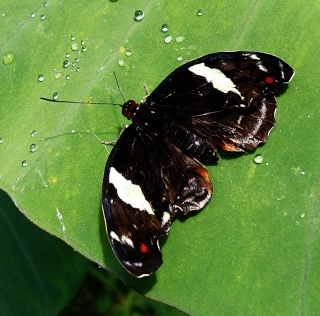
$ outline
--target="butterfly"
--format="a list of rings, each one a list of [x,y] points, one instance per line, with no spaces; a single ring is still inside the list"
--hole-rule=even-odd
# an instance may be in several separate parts
[[[120,263],[128,272],[137,277],[147,276],[156,271],[162,264],[162,257],[159,246],[159,238],[168,234],[171,225],[177,213],[187,214],[191,211],[200,211],[209,201],[212,195],[213,189],[208,173],[203,163],[207,162],[211,163],[218,160],[217,150],[219,146],[223,151],[239,152],[253,151],[259,144],[265,143],[275,123],[276,95],[283,91],[286,85],[294,75],[293,69],[284,61],[277,57],[265,53],[240,51],[214,53],[200,57],[179,67],[166,77],[154,91],[140,105],[131,99],[122,105],[122,114],[132,122],[121,134],[106,163],[102,188],[102,204],[107,233],[112,249]]]

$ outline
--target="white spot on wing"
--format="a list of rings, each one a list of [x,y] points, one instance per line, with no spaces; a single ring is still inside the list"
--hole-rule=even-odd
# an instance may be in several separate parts
[[[119,241],[117,242],[121,242],[117,234],[113,231],[110,232],[110,237],[113,239]]]
[[[121,236],[121,241],[125,243],[133,248],[134,248],[134,245],[131,239],[124,235]]]
[[[250,57],[251,59],[260,60],[260,58],[255,54],[251,54]]]
[[[167,224],[171,217],[169,213],[168,212],[164,212],[162,218],[161,226],[165,226]]]
[[[263,67],[262,63],[258,63],[258,67],[261,71],[266,72],[268,72],[268,70],[264,65]]]
[[[130,205],[134,208],[136,208],[142,211],[143,210],[147,211],[149,214],[154,215],[154,212],[149,202],[145,198],[142,191],[140,186],[132,183],[132,181],[128,180],[113,167],[110,168],[109,181],[112,185],[113,184],[117,191],[119,198],[124,202]]]
[[[190,71],[197,75],[204,77],[207,81],[208,82],[212,83],[213,87],[218,90],[224,93],[233,92],[241,96],[241,93],[237,90],[235,85],[232,81],[232,80],[225,76],[219,69],[207,67],[204,63],[200,63],[193,66],[189,67],[189,71]]]

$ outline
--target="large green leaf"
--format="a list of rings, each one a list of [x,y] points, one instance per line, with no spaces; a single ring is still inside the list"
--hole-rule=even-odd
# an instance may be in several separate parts
[[[319,6],[313,2],[271,1],[136,1],[79,1],[49,2],[47,7],[30,0],[21,2],[11,0],[0,4],[1,19],[0,50],[2,55],[12,51],[15,60],[9,65],[1,64],[0,77],[1,82],[0,151],[0,187],[8,193],[22,212],[33,222],[45,230],[57,236],[90,259],[105,267],[148,296],[175,306],[194,315],[223,314],[280,314],[284,315],[315,314],[318,310],[320,261],[317,250],[319,243],[319,146],[317,129],[319,125],[318,86],[317,82],[319,59],[317,40],[320,32],[318,26]],[[112,73],[116,71],[125,98],[141,99],[144,95],[144,83],[152,91],[163,78],[183,62],[207,53],[228,50],[258,50],[278,55],[292,65],[297,74],[285,94],[278,98],[277,124],[265,146],[261,147],[253,154],[238,156],[225,154],[217,166],[208,166],[215,190],[212,200],[202,212],[187,219],[180,218],[174,222],[169,235],[162,243],[164,264],[156,274],[146,279],[137,280],[127,274],[116,261],[107,240],[100,205],[101,184],[104,165],[112,146],[101,145],[100,140],[113,140],[127,121],[121,117],[120,107],[45,103],[39,97],[50,97],[57,91],[61,100],[123,103]],[[144,10],[145,18],[138,22],[134,20],[134,12],[139,9]],[[258,165],[252,161],[257,152],[263,156],[264,162]],[[170,25],[167,33],[160,32],[163,23]],[[174,39],[167,45],[163,39],[170,34]],[[29,148],[34,142],[39,148],[32,154]],[[63,69],[66,58],[75,64]],[[175,42],[176,36],[184,36],[185,40],[180,43]],[[44,75],[44,81],[38,82],[38,75]],[[27,166],[22,167],[22,160],[28,160]],[[131,50],[132,56],[126,56],[126,50]],[[117,64],[121,59],[124,63],[123,68]],[[196,14],[201,8],[203,15]],[[33,129],[38,133],[32,137]]]

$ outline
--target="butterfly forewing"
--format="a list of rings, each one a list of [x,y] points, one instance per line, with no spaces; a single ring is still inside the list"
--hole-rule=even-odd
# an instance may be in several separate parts
[[[146,103],[157,103],[160,112],[162,112],[171,119],[187,127],[195,133],[210,142],[213,149],[217,145],[228,151],[242,151],[255,149],[260,143],[264,143],[275,123],[275,116],[276,106],[275,95],[283,90],[285,83],[289,82],[294,73],[291,67],[285,62],[277,57],[268,54],[249,52],[234,52],[230,53],[217,53],[204,56],[183,65],[168,76],[147,99]]]

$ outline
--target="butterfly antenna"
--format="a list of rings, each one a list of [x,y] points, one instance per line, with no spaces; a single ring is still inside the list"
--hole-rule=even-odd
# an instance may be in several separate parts
[[[60,100],[50,99],[42,97],[39,99],[51,102],[61,103],[65,103],[82,104],[86,104],[103,105],[118,105],[122,107],[122,104],[113,103],[99,102],[84,102],[78,101]]]
[[[118,80],[118,79],[115,72],[113,72],[116,82],[119,92],[124,102],[126,102],[126,99],[125,99],[121,90],[120,87]]]

